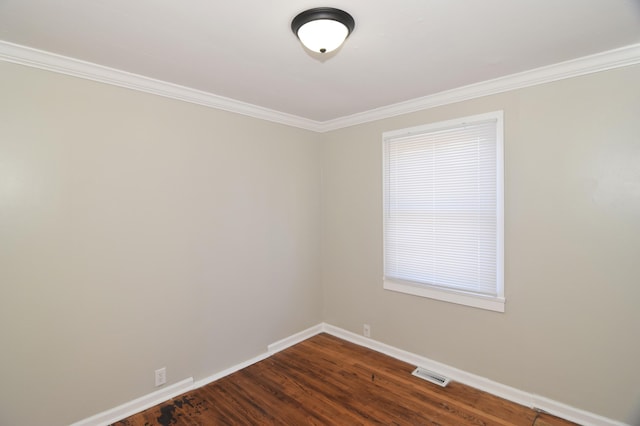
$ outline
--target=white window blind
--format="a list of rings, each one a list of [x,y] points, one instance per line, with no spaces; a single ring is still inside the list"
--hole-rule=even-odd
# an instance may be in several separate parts
[[[501,113],[492,113],[413,129],[385,134],[384,141],[384,255],[385,281],[390,289],[398,290],[400,285],[408,285],[412,294],[428,295],[439,290],[450,293],[443,300],[458,302],[451,293],[457,293],[465,296],[498,300],[498,310],[503,310],[502,261],[502,148]],[[420,289],[430,290],[430,294],[422,294]]]

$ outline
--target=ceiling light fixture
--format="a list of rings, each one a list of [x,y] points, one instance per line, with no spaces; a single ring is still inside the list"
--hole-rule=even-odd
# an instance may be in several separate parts
[[[324,7],[306,10],[297,15],[293,20],[291,26],[293,31],[305,47],[315,52],[322,53],[330,52],[340,47],[353,30],[355,26],[355,21],[351,15],[339,9]]]

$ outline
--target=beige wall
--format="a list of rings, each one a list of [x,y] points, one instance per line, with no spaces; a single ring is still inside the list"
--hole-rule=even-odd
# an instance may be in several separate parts
[[[635,66],[552,83],[356,126],[326,134],[323,143],[323,252],[324,320],[329,323],[361,334],[364,322],[370,324],[375,339],[473,373],[604,416],[636,424],[633,411],[640,403],[640,83],[640,66]],[[505,240],[506,252],[505,267],[506,313],[502,314],[382,290],[382,244],[381,133],[386,131],[501,109],[505,112]]]
[[[0,382],[0,425],[63,425],[82,419],[154,391],[153,371],[166,365],[169,385],[191,376],[199,380],[266,351],[266,345],[321,322],[320,260],[320,135],[230,113],[16,65],[0,62]]]
[[[360,333],[363,323],[371,324],[373,338],[526,391],[633,424],[633,408],[640,406],[640,308],[640,85],[640,67],[630,67],[525,89],[375,122],[322,135],[159,97],[0,62],[0,425],[68,424],[154,391],[153,370],[166,365],[170,384],[191,376],[198,380],[265,351],[266,345],[322,321]],[[506,313],[500,314],[382,290],[381,132],[499,109],[505,110],[506,152]]]

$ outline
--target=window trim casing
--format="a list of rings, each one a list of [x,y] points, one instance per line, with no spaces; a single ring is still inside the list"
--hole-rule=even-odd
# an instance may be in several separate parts
[[[496,296],[485,295],[426,284],[419,284],[386,277],[386,269],[383,273],[383,289],[417,296],[499,312],[504,312],[506,300],[504,293],[504,114],[502,110],[442,121],[392,131],[384,132],[382,136],[382,151],[383,173],[382,179],[383,197],[383,271],[386,257],[385,236],[387,225],[387,220],[384,203],[386,187],[384,167],[386,163],[385,145],[386,139],[415,134],[435,131],[453,127],[458,127],[477,122],[491,120],[496,120],[496,292]]]

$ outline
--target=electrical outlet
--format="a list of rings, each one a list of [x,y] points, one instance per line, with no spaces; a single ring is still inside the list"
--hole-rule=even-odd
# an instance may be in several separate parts
[[[371,329],[369,324],[364,324],[363,329],[363,335],[366,337],[371,337]]]
[[[162,368],[157,370],[155,370],[155,385],[156,387],[165,384],[167,379],[166,374],[166,366]]]

